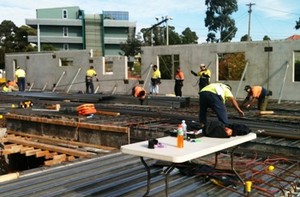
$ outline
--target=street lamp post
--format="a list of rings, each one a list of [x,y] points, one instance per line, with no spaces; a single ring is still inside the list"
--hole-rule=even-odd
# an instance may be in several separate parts
[[[166,21],[166,45],[169,45],[169,30],[167,20]]]
[[[168,20],[172,20],[174,18],[167,16],[161,18],[166,22],[166,45],[169,45],[169,33]]]
[[[153,28],[154,28],[165,22],[166,24],[166,45],[169,45],[169,30],[167,21],[170,20],[174,19],[172,17],[164,16],[166,17],[161,17],[162,19],[160,22],[158,17],[156,17],[157,23],[151,26],[144,34],[145,36],[150,30],[151,36],[150,35],[151,40],[151,45],[153,45],[152,36],[153,32]]]

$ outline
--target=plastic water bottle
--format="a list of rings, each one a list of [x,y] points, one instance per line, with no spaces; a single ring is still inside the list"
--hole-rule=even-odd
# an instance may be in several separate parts
[[[177,147],[179,148],[183,148],[184,144],[184,137],[183,133],[182,126],[181,124],[178,125],[177,134]]]
[[[187,139],[187,126],[184,119],[183,121],[182,119],[182,125],[181,123],[184,137],[184,139]]]

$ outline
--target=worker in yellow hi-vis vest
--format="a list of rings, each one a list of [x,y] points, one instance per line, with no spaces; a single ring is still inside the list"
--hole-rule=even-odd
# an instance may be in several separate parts
[[[16,71],[15,74],[16,79],[19,89],[19,91],[25,91],[25,82],[26,72],[18,66]]]
[[[94,66],[89,66],[91,67],[87,70],[86,75],[85,81],[86,83],[86,93],[90,94],[88,93],[92,94],[94,93],[94,89],[93,78],[96,77],[96,80],[99,81],[98,77],[97,79],[97,74],[94,68]]]

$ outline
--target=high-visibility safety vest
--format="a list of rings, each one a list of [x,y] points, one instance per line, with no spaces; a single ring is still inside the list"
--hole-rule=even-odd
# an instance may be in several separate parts
[[[15,73],[16,77],[18,78],[22,77],[26,77],[26,74],[24,70],[22,69],[17,69]]]
[[[4,86],[2,90],[4,92],[11,92],[10,88],[6,86]]]
[[[95,70],[93,69],[88,69],[86,73],[86,76],[89,77],[97,76],[97,74]]]
[[[200,93],[205,91],[210,92],[211,92],[218,95],[222,97],[223,103],[225,103],[227,99],[233,97],[233,95],[229,88],[225,84],[219,83],[214,83],[210,84],[204,87],[200,92]]]
[[[138,97],[141,91],[145,91],[145,93],[146,93],[145,89],[139,86],[136,86],[134,90],[134,96],[137,97]]]

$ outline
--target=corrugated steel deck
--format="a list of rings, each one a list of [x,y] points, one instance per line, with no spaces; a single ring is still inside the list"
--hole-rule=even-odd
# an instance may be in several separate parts
[[[32,170],[24,171],[18,179],[2,183],[0,183],[0,192],[2,197],[19,196],[41,197],[42,196],[103,196],[143,196],[146,190],[146,171],[139,158],[118,152],[112,154],[87,160],[79,161],[69,164],[48,168],[41,168]],[[260,157],[255,158],[247,158],[245,155],[235,159],[239,169],[244,168],[243,176],[257,179],[257,183],[254,183],[256,188],[253,187],[251,196],[270,196],[270,192],[275,196],[282,196],[283,191],[288,193],[297,182],[299,187],[300,170],[296,163],[283,163],[277,162],[276,167],[276,171],[269,173],[264,170],[266,166]],[[202,176],[185,176],[181,174],[175,169],[171,174],[169,178],[169,190],[170,196],[244,196],[244,186],[237,181],[236,187],[229,186],[225,187],[216,186]],[[150,196],[164,196],[164,176],[162,173],[163,167],[154,165],[154,160],[148,159],[147,162],[151,167],[152,178]],[[221,158],[222,163],[229,163],[228,157],[225,153]],[[206,160],[200,161],[206,163],[210,161],[212,157],[208,157]],[[288,188],[281,191],[280,187],[284,188]],[[248,165],[252,166],[250,170]]]

